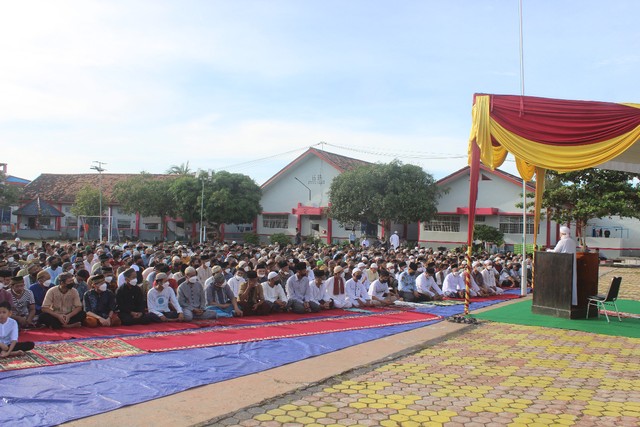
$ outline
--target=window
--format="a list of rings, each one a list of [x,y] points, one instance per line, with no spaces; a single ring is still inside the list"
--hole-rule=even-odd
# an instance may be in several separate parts
[[[10,223],[11,221],[11,216],[12,212],[11,207],[3,207],[5,208],[0,208],[0,222],[3,223]]]
[[[424,230],[427,231],[455,232],[460,232],[460,216],[456,215],[437,215],[433,220],[424,223]]]
[[[120,219],[118,220],[117,221],[117,228],[120,229],[129,229],[131,226],[131,221],[129,220],[124,220]]]
[[[66,205],[64,206],[63,207],[63,212],[66,213],[70,213],[71,211],[71,205]]]
[[[478,223],[485,223],[486,221],[486,216],[484,215],[476,215],[475,218],[475,222]]]
[[[503,233],[508,234],[522,234],[523,229],[522,222],[523,219],[522,216],[499,216],[499,228]],[[533,234],[534,228],[533,219],[527,221],[527,234]]]
[[[146,229],[149,230],[159,230],[159,223],[144,223]]]
[[[289,228],[288,221],[289,215],[287,214],[276,215],[264,214],[263,217],[263,228],[280,228],[285,229]]]
[[[66,226],[69,227],[74,227],[78,225],[77,217],[66,217]]]

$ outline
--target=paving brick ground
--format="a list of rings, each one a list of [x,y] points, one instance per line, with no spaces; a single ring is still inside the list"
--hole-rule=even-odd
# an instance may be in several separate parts
[[[630,268],[600,267],[599,293],[604,293],[608,288],[612,277],[621,275],[622,279],[619,297],[621,299],[640,300],[640,268]]]
[[[470,327],[466,333],[391,362],[360,369],[331,381],[310,387],[214,421],[211,425],[268,426],[343,426],[348,425],[477,427],[482,426],[640,426],[640,339],[598,335],[583,332],[486,322],[476,327]],[[623,276],[622,298],[637,299],[640,288],[640,270],[607,268],[601,270],[600,291],[605,292],[612,276]]]

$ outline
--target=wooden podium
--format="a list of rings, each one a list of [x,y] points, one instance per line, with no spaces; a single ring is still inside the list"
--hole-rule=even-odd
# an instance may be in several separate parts
[[[576,259],[578,304],[574,306],[572,300],[573,255],[549,252],[536,252],[535,256],[533,301],[532,308],[533,313],[573,319],[586,317],[587,311],[587,298],[598,293],[598,278],[599,258],[597,253],[576,253]],[[593,309],[590,313],[590,317],[595,317],[597,313]]]

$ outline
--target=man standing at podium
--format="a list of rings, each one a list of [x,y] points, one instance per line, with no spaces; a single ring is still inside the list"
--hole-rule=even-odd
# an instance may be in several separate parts
[[[560,239],[555,247],[551,252],[562,253],[568,253],[573,254],[573,273],[572,296],[572,305],[577,305],[577,280],[576,255],[576,243],[571,237],[571,230],[565,226],[561,226],[560,229]]]

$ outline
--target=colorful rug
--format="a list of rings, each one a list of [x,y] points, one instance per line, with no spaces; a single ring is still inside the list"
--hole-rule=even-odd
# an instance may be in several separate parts
[[[244,327],[238,326],[226,328],[217,328],[206,330],[169,333],[155,335],[151,337],[125,338],[123,340],[139,349],[152,352],[159,352],[183,349],[215,346],[313,335],[406,324],[421,322],[438,319],[438,316],[426,313],[399,311],[397,312],[387,312],[373,313],[369,315],[361,314],[336,318],[312,319],[293,322],[286,322],[264,325],[252,325]]]
[[[119,339],[110,339],[104,340],[92,340],[73,342],[56,343],[37,345],[35,349],[27,353],[23,356],[4,359],[0,359],[0,371],[31,368],[81,362],[92,360],[111,358],[136,355],[145,353],[144,351],[130,345]]]

